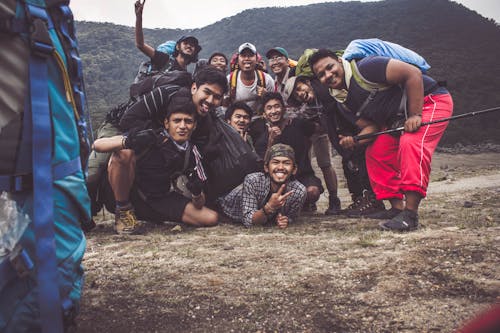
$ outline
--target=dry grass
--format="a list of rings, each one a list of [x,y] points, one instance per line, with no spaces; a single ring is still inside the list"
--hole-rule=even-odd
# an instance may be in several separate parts
[[[97,229],[88,235],[88,247],[84,262],[87,274],[78,331],[85,332],[451,332],[467,319],[500,298],[500,270],[498,264],[500,251],[500,186],[468,189],[460,192],[432,191],[422,206],[421,217],[422,227],[415,232],[403,234],[382,232],[377,229],[377,222],[369,219],[328,218],[319,213],[305,216],[285,231],[267,227],[247,229],[235,225],[225,224],[206,229],[183,228],[176,232],[173,223],[150,225],[146,234],[139,236],[120,236],[112,234],[111,215],[107,214]],[[455,165],[446,170],[449,178],[460,179],[478,175],[468,173],[468,165]],[[500,154],[492,154],[489,162],[475,168],[495,177],[500,175],[491,165],[498,165]],[[325,210],[326,198],[321,198],[320,211]],[[344,189],[341,193],[343,202],[347,204],[347,194]],[[465,201],[473,203],[471,208],[464,207]],[[449,166],[450,156],[443,155]]]

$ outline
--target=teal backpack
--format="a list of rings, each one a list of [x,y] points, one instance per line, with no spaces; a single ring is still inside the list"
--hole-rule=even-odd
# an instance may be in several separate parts
[[[90,221],[90,207],[84,179],[88,149],[83,78],[80,58],[78,54],[72,14],[68,6],[69,1],[53,0],[3,0],[0,6],[0,159],[0,332],[62,332],[70,326],[78,311],[83,281],[83,271],[81,264],[86,242],[80,224]]]

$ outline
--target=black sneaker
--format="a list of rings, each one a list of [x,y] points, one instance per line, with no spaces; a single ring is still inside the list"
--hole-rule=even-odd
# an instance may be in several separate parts
[[[375,195],[371,192],[365,190],[362,197],[358,197],[347,209],[341,211],[341,215],[342,214],[348,217],[360,217],[382,211],[385,211],[385,207],[382,201],[376,200]]]
[[[336,196],[329,196],[329,204],[328,208],[325,212],[325,215],[339,215],[341,211],[341,206],[340,199]]]
[[[416,212],[406,209],[390,220],[389,220],[379,224],[382,230],[391,231],[396,231],[401,232],[410,231],[414,230],[418,228],[418,215]]]
[[[402,211],[403,210],[392,207],[390,209],[381,211],[366,215],[367,218],[376,219],[381,219],[388,220],[393,218],[402,212]]]

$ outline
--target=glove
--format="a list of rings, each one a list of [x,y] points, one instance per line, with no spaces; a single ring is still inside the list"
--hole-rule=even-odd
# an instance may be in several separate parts
[[[203,182],[196,176],[192,176],[186,184],[187,189],[191,192],[193,196],[199,196],[201,193],[203,189]]]
[[[123,148],[127,149],[131,149],[136,152],[140,152],[157,142],[157,137],[153,129],[146,129],[148,130],[135,131],[131,131],[125,138],[123,144]]]

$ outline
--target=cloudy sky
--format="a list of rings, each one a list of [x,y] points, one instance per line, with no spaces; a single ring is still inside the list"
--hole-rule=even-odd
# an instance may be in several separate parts
[[[324,2],[334,2],[326,0],[288,0],[284,1],[252,0],[217,0],[213,1],[193,0],[188,1],[170,0],[146,0],[143,16],[143,26],[147,28],[200,28],[213,23],[223,18],[232,16],[246,9],[260,7],[281,6],[279,7],[302,5]],[[77,20],[86,21],[109,22],[117,24],[133,26],[135,22],[134,6],[135,0],[71,0],[71,7]],[[485,17],[492,18],[500,23],[500,0],[455,0]]]

